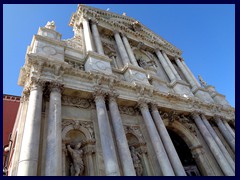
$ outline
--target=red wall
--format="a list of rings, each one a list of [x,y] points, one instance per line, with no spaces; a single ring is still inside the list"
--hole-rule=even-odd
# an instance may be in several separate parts
[[[16,96],[3,94],[3,145],[7,145],[9,142],[8,143],[9,134],[12,132],[16,117],[18,110],[18,109],[20,102],[20,96]]]

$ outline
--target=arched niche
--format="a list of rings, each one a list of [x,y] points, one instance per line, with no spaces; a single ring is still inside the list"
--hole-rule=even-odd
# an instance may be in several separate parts
[[[193,133],[186,127],[181,123],[179,121],[169,122],[168,119],[164,119],[164,124],[165,124],[167,129],[174,132],[175,133],[185,142],[190,150],[200,172],[202,176],[209,176],[214,175],[212,168],[208,162],[204,152],[204,150],[200,142],[194,133]]]
[[[95,167],[93,162],[94,162],[95,155],[94,157],[95,149],[95,140],[93,126],[92,122],[87,121],[67,120],[63,120],[62,127],[62,138],[63,144],[62,142],[63,155],[62,160],[63,158],[63,175],[66,176],[70,176],[71,174],[71,164],[73,164],[73,160],[70,154],[69,150],[67,150],[67,145],[71,145],[70,146],[73,150],[79,142],[81,142],[81,146],[80,148],[83,152],[83,158],[82,158],[84,166],[83,176],[88,176],[93,175],[96,173],[94,171]]]
[[[132,153],[131,147],[134,147],[136,154],[139,158],[141,162],[142,170],[142,172],[140,176],[149,176],[153,175],[152,171],[152,167],[148,156],[146,143],[141,132],[140,127],[136,126],[124,126],[125,131],[127,140],[128,141],[128,145],[131,153],[132,159],[135,159],[134,158]],[[137,172],[138,171],[135,167],[136,174],[139,175]],[[133,164],[134,162],[134,160],[133,160]],[[134,166],[136,166],[135,164]]]

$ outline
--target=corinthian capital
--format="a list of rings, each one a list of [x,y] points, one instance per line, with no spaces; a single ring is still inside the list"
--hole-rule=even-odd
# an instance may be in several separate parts
[[[46,83],[46,81],[40,80],[38,78],[32,77],[31,80],[30,87],[30,91],[35,90],[38,88],[44,88],[44,87]]]
[[[147,105],[148,101],[144,99],[139,99],[138,102],[138,107],[142,110],[148,110],[148,103]]]
[[[51,81],[48,87],[50,90],[51,91],[53,92],[54,91],[61,93],[63,89],[63,84],[60,83],[56,81],[52,81],[52,83]]]

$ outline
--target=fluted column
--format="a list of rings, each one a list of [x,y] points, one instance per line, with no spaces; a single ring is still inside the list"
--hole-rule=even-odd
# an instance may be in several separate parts
[[[176,80],[176,79],[173,73],[165,59],[159,49],[156,49],[155,51],[157,56],[165,71],[171,82],[175,80]]]
[[[89,21],[87,19],[83,19],[82,25],[83,23],[84,38],[86,50],[88,53],[88,51],[92,51],[94,50],[93,47],[91,35],[91,31],[89,25]]]
[[[190,84],[192,88],[196,87],[196,83],[195,82],[191,77],[188,72],[183,65],[181,61],[177,58],[175,58],[175,60],[179,68],[180,68],[187,80]]]
[[[225,157],[235,173],[235,164],[233,160],[223,144],[222,143],[218,136],[217,135],[214,130],[211,126],[210,124],[204,115],[201,115],[203,122],[212,136],[215,141]]]
[[[181,78],[176,70],[170,60],[167,55],[163,50],[162,52],[163,56],[166,60],[166,61],[171,69],[173,73],[178,80],[181,80]]]
[[[226,127],[230,133],[233,137],[234,139],[235,137],[235,133],[234,132],[226,120],[223,120],[223,122]]]
[[[227,130],[222,121],[219,117],[216,116],[215,118],[215,122],[216,122],[219,129],[222,134],[230,146],[233,151],[235,152],[235,140],[228,130]]]
[[[213,155],[221,168],[224,174],[228,176],[233,176],[235,175],[230,165],[228,164],[226,159],[213,139],[211,135],[204,124],[200,117],[195,113],[193,113],[192,116],[198,128],[206,142]]]
[[[122,164],[123,172],[125,176],[136,176],[135,170],[133,164],[127,141],[124,130],[121,118],[119,111],[118,106],[116,102],[116,94],[110,94],[109,97],[109,109],[111,114],[111,118],[114,132],[116,139],[117,145],[121,163]]]
[[[122,34],[122,39],[125,46],[131,62],[133,65],[138,66],[138,64],[135,57],[131,47],[127,38],[126,35]]]
[[[105,171],[107,176],[118,176],[120,175],[115,148],[114,145],[113,137],[112,135],[106,108],[104,94],[101,90],[97,90],[95,94],[95,100],[97,112],[97,115],[99,130],[100,137],[102,150],[103,152],[103,158],[105,167]]]
[[[177,153],[175,148],[169,135],[161,117],[158,110],[156,105],[152,104],[151,106],[153,118],[154,121],[161,139],[163,143],[167,153],[172,166],[176,175],[179,176],[186,176],[186,174],[182,164]]]
[[[119,32],[115,31],[114,30],[114,35],[116,42],[121,58],[123,62],[124,66],[128,64],[129,62],[130,64],[130,61],[128,55],[126,51],[123,43],[121,38],[119,34]]]
[[[156,156],[160,166],[162,172],[164,176],[173,176],[175,175],[173,169],[169,160],[166,152],[163,145],[153,121],[153,120],[149,111],[148,106],[145,102],[139,102],[139,107],[141,111],[142,116],[151,140]]]
[[[192,78],[195,82],[198,87],[202,87],[201,86],[199,82],[193,74],[186,64],[184,60],[181,61],[183,65],[187,71],[188,73]]]
[[[96,47],[98,53],[102,55],[104,55],[104,52],[102,44],[99,33],[96,22],[92,21],[91,25],[92,29],[92,31]]]
[[[50,91],[51,90],[49,102],[49,110],[48,114],[47,131],[46,155],[45,168],[45,175],[50,176],[61,176],[62,174],[62,145],[61,124],[62,120],[61,113],[61,95],[62,85],[58,83],[54,82],[52,82],[49,87]]]
[[[18,165],[18,170],[17,175],[20,176],[36,176],[37,174],[38,162],[39,151],[40,135],[41,119],[42,105],[42,100],[43,88],[44,82],[40,81],[34,81],[30,91],[29,101],[25,124],[24,129],[22,142],[21,147],[19,160]]]

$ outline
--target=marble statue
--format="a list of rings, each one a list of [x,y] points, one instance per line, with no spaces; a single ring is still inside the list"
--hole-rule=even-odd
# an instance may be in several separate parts
[[[71,176],[82,176],[83,174],[84,169],[83,154],[83,150],[81,148],[81,142],[79,142],[79,143],[75,145],[74,149],[72,149],[70,145],[67,145],[67,149],[70,154],[72,158],[73,163],[71,165]]]
[[[143,169],[140,159],[140,154],[136,151],[135,147],[131,146],[130,145],[130,150],[134,166],[136,173],[137,176],[142,176],[143,170]]]

